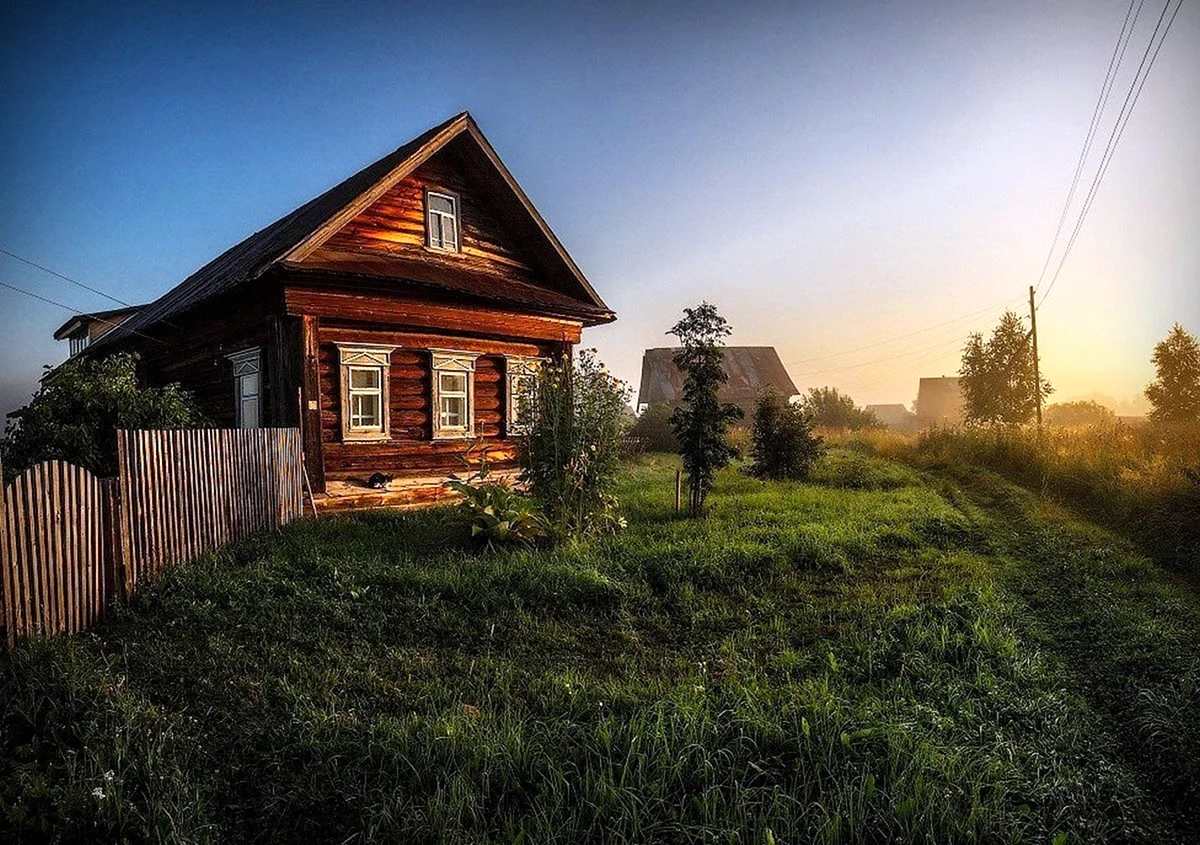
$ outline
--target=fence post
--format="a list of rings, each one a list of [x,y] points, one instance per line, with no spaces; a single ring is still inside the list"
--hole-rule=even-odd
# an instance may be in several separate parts
[[[128,601],[130,590],[130,583],[125,561],[123,535],[122,503],[120,481],[118,477],[102,480],[102,524],[104,579],[104,592],[102,605],[105,611],[118,598],[122,601]]]
[[[10,613],[9,607],[12,599],[12,574],[8,551],[7,506],[7,493],[4,478],[2,458],[0,458],[0,628],[4,629],[9,650],[15,646],[15,613]]]

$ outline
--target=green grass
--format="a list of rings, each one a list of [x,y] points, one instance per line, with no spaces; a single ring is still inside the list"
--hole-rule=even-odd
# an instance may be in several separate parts
[[[622,486],[630,529],[611,541],[539,551],[482,551],[465,543],[465,524],[455,510],[361,515],[304,523],[170,573],[94,634],[23,647],[0,663],[0,827],[28,840],[584,842],[1178,841],[1196,837],[1200,750],[1200,611],[1127,543],[1044,505],[991,474],[956,483],[878,458],[835,449],[806,484],[759,482],[731,470],[721,475],[705,521],[684,520],[672,513],[674,461],[651,454],[628,469]]]
[[[1163,565],[1200,579],[1200,423],[1150,424],[1132,427],[1117,423],[1065,428],[1048,426],[1041,433],[1032,427],[964,427],[934,428],[913,436],[878,430],[853,433],[829,433],[830,440],[960,479],[972,477],[981,467],[989,469],[1028,489],[1072,508],[1091,521],[1105,525],[1136,541]]]

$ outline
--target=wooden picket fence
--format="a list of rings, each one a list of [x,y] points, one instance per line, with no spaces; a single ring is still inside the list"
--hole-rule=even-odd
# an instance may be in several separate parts
[[[31,467],[0,492],[0,617],[10,649],[19,638],[78,632],[95,623],[113,601],[128,599],[141,584],[170,566],[180,564],[258,532],[279,528],[302,515],[302,460],[300,436],[297,429],[247,430],[118,431],[118,476],[100,480],[85,469],[60,461],[50,461]]]

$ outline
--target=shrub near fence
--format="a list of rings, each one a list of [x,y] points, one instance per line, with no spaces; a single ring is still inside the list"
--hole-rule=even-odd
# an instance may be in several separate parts
[[[159,574],[162,570],[261,531],[280,527],[301,516],[301,445],[297,429],[118,431],[119,476],[102,480],[83,469],[61,461],[44,462],[22,473],[0,496],[0,609],[10,648],[19,637],[73,633],[92,625],[114,599],[128,599],[142,582]]]

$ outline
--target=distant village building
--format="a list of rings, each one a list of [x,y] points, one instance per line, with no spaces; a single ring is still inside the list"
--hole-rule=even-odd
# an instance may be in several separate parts
[[[916,414],[908,410],[904,404],[870,404],[865,406],[866,410],[871,413],[885,425],[888,429],[900,431],[915,431],[918,427]]]
[[[923,428],[935,425],[953,425],[963,422],[963,401],[959,377],[920,378],[915,410],[918,425]]]
[[[723,368],[729,379],[719,392],[720,401],[738,405],[749,417],[759,396],[770,388],[788,401],[800,394],[773,347],[724,347]],[[638,399],[638,411],[652,404],[664,404],[673,408],[683,405],[683,377],[673,360],[675,348],[654,348],[645,350]]]

